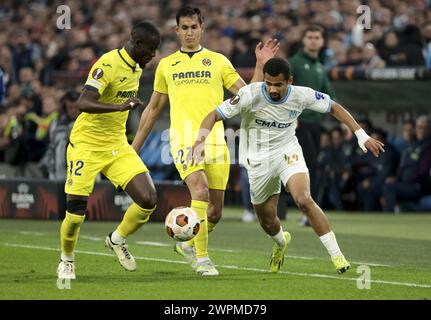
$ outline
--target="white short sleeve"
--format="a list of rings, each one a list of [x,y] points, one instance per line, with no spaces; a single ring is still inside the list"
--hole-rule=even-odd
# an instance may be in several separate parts
[[[323,113],[327,113],[331,111],[332,100],[331,99],[329,95],[324,93],[319,92],[307,87],[303,87],[302,89],[304,94],[304,96],[303,94],[304,100],[303,109],[309,109],[318,112]]]
[[[224,101],[221,105],[216,108],[216,110],[220,116],[224,119],[232,118],[234,116],[240,113],[244,109],[251,108],[252,98],[250,87],[249,85],[243,87],[239,90],[238,94],[229,99]]]

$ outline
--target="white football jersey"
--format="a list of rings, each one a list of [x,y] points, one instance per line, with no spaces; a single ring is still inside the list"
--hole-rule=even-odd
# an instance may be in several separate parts
[[[225,101],[216,109],[220,116],[225,119],[240,114],[241,118],[240,144],[239,157],[240,163],[246,166],[252,162],[254,163],[277,158],[276,157],[283,156],[298,145],[298,141],[295,135],[295,131],[297,124],[297,119],[304,109],[308,109],[323,113],[330,112],[332,103],[329,95],[314,90],[308,87],[289,85],[287,95],[279,101],[273,101],[268,95],[266,91],[266,86],[264,82],[256,82],[243,87],[239,90],[238,94]]]

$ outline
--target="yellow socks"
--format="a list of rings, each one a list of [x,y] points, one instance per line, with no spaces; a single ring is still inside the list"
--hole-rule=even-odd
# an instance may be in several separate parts
[[[140,227],[148,221],[150,216],[154,211],[156,207],[149,209],[145,209],[141,207],[134,202],[127,210],[120,224],[116,230],[121,237],[126,238],[130,235],[137,231]]]
[[[66,256],[73,257],[73,253],[77,242],[80,230],[80,226],[85,219],[85,215],[78,215],[70,213],[66,211],[66,215],[61,225],[60,234],[61,232],[61,249],[62,253]]]
[[[212,232],[215,228],[217,223],[212,222],[207,220],[206,218],[208,234]],[[187,244],[192,247],[196,246],[195,245],[195,239],[197,238],[190,239],[192,240],[187,241]],[[200,217],[198,218],[201,220],[203,220]],[[196,210],[193,211],[197,212]],[[201,227],[202,229],[202,224]]]
[[[191,240],[187,242],[189,246],[194,246],[196,250],[196,257],[200,258],[201,257],[205,257],[209,255],[207,250],[208,244],[208,227],[207,214],[208,202],[196,200],[192,200],[191,205],[191,209],[197,213],[198,217],[201,222],[200,229],[197,235]]]

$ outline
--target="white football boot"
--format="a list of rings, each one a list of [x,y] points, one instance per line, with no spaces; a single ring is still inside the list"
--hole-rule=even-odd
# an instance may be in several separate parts
[[[210,259],[209,259],[202,262],[198,262],[196,268],[196,272],[202,276],[218,276],[219,274],[218,270],[215,267],[213,263]]]
[[[111,232],[106,238],[105,242],[105,246],[111,250],[116,254],[119,261],[121,265],[125,270],[130,271],[135,271],[136,269],[136,263],[134,258],[131,254],[128,249],[128,247],[125,243],[117,244],[113,243],[111,239]]]
[[[74,262],[72,261],[66,261],[60,260],[57,270],[57,274],[59,279],[76,279]]]

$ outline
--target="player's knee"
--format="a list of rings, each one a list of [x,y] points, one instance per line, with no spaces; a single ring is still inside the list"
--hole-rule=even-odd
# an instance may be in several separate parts
[[[150,209],[154,208],[156,206],[157,202],[157,194],[155,189],[154,188],[150,188],[139,197],[136,202],[141,208]]]
[[[261,226],[264,230],[269,230],[274,225],[275,221],[274,222],[274,217],[264,214],[258,214],[258,219]]]
[[[66,208],[68,213],[79,215],[85,215],[87,204],[87,200],[79,199],[75,199],[71,200],[68,200],[66,204]]]
[[[302,212],[306,213],[310,211],[314,205],[314,201],[310,195],[301,195],[296,198],[295,201],[298,207]]]

